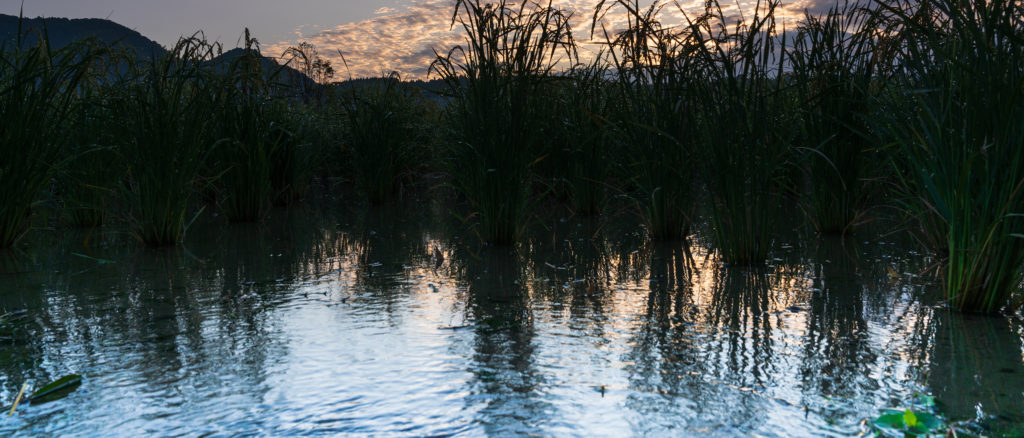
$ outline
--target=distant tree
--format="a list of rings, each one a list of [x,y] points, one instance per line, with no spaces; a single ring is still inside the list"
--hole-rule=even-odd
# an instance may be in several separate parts
[[[329,83],[334,76],[335,71],[330,61],[321,57],[314,45],[308,42],[302,42],[298,45],[288,48],[283,55],[287,65],[302,73],[303,77],[296,81],[305,99],[315,101],[322,105],[324,89],[323,84]]]
[[[308,42],[301,42],[299,45],[288,48],[285,52],[284,57],[287,61],[287,65],[291,66],[321,84],[328,82],[334,77],[335,71],[330,61],[321,57],[318,52],[317,48],[312,44]]]

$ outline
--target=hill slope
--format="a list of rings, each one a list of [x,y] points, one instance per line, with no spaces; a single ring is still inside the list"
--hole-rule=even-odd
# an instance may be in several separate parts
[[[63,47],[75,41],[85,38],[94,37],[108,44],[132,48],[141,56],[159,56],[166,52],[165,48],[135,31],[112,21],[103,19],[34,18],[28,18],[20,19],[16,16],[0,14],[0,42],[6,47],[11,47],[16,44],[18,36],[19,20],[21,21],[22,42],[31,44],[35,42],[39,35],[44,33],[48,36],[51,46],[55,48]]]

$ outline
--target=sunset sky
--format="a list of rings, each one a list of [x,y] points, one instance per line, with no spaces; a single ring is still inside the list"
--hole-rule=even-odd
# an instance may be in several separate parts
[[[424,78],[435,48],[447,49],[461,40],[460,33],[449,31],[454,0],[290,0],[24,0],[24,12],[27,17],[107,18],[133,29],[165,46],[171,46],[180,37],[202,29],[208,38],[217,40],[229,48],[237,45],[246,26],[260,42],[265,55],[276,56],[302,40],[315,44],[323,56],[334,61],[341,77],[375,75],[395,70],[410,78]],[[578,40],[585,40],[589,33],[590,17],[598,0],[556,0],[555,6],[576,10],[575,26]],[[832,0],[794,0],[788,4],[784,15],[793,16],[805,8],[819,9]],[[0,13],[17,15],[22,0],[0,0]],[[343,52],[351,71],[347,73],[341,66],[338,50]],[[703,0],[685,0],[683,8],[699,7]],[[612,16],[608,27],[614,27],[616,19]],[[746,5],[751,0],[741,0]]]

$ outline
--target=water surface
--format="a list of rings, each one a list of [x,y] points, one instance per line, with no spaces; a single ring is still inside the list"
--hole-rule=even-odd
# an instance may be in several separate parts
[[[0,254],[0,312],[26,311],[0,331],[0,400],[9,405],[24,381],[36,387],[67,373],[84,375],[83,386],[63,401],[21,407],[14,417],[0,421],[0,434],[18,436],[510,436],[850,436],[866,431],[864,423],[885,408],[906,407],[918,393],[935,395],[940,411],[950,419],[1019,434],[1024,418],[1024,325],[1019,317],[985,317],[950,312],[933,298],[935,287],[919,274],[932,262],[899,237],[868,231],[847,242],[796,233],[777,241],[770,266],[754,269],[723,267],[699,237],[690,244],[647,244],[640,229],[569,217],[551,217],[516,250],[482,247],[440,206],[418,203],[379,209],[340,209],[322,205],[275,212],[264,224],[228,226],[212,221],[193,228],[183,249],[143,250],[116,232],[34,231],[25,248]]]

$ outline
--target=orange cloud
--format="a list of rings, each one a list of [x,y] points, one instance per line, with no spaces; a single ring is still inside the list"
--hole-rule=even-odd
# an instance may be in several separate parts
[[[310,35],[302,35],[302,29],[298,29],[296,40],[279,42],[266,46],[264,52],[269,55],[279,54],[302,41],[308,41],[318,48],[321,56],[331,61],[338,71],[337,78],[376,76],[397,70],[405,79],[426,79],[430,63],[435,59],[434,49],[442,53],[463,42],[462,29],[457,25],[453,30],[451,23],[455,0],[410,0],[408,5],[399,9],[386,7],[377,9],[375,17],[326,29],[321,29]],[[589,41],[592,17],[599,0],[556,0],[553,5],[573,12],[572,26],[583,57],[591,55],[600,49],[603,37],[599,28],[594,36],[597,41]],[[617,12],[604,16],[604,23],[609,32],[624,28],[626,23],[620,7]],[[669,23],[682,23],[682,16],[671,2],[665,6],[663,19]],[[679,3],[688,11],[700,11],[704,4],[703,0],[684,0]],[[798,0],[793,4],[816,7],[836,0]],[[742,0],[741,7],[752,6],[756,0]],[[796,6],[785,11],[792,14],[804,7]],[[734,4],[724,3],[724,9],[737,8]],[[347,62],[348,70],[344,67],[339,50]],[[642,6],[650,5],[651,1],[645,1]]]

